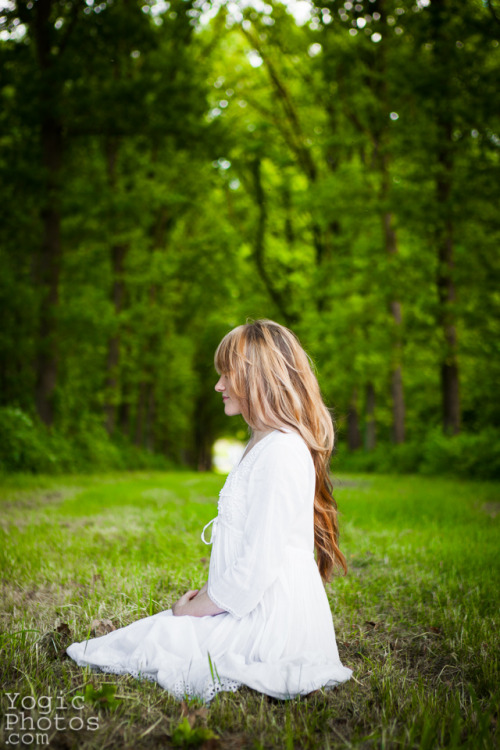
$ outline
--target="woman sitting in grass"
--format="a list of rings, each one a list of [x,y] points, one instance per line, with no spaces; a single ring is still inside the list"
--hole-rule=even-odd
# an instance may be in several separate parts
[[[332,687],[349,679],[351,672],[339,659],[331,613],[322,581],[328,579],[334,567],[347,568],[338,546],[337,514],[328,473],[333,441],[333,426],[308,358],[293,333],[273,321],[261,320],[238,327],[225,336],[215,353],[215,365],[220,377],[214,389],[222,395],[226,416],[241,414],[251,429],[251,437],[241,461],[230,473],[221,492],[210,543],[212,550],[208,580],[201,590],[188,591],[168,610],[141,620],[99,638],[72,644],[66,652],[81,666],[89,665],[108,672],[151,679],[179,698],[189,694],[209,700],[221,690],[235,691],[242,684],[281,700],[308,693],[323,687]]]

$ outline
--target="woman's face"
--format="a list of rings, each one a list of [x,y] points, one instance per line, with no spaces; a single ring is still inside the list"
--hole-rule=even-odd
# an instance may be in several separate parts
[[[222,394],[222,397],[224,405],[225,414],[228,416],[234,416],[242,413],[242,408],[240,399],[236,397],[231,388],[228,376],[223,374],[219,379],[215,386],[216,391]]]

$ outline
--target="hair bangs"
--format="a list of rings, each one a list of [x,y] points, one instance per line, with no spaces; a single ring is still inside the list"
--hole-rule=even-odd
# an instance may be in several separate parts
[[[246,354],[246,350],[247,346],[245,333],[246,325],[242,325],[229,332],[221,341],[215,353],[214,360],[215,369],[220,374],[227,375],[236,394],[240,398],[246,398],[246,386],[248,375],[248,367],[250,362]]]

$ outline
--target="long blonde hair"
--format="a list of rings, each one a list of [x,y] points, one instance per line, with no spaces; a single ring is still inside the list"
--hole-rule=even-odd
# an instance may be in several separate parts
[[[316,476],[314,507],[314,533],[318,567],[323,580],[328,580],[335,567],[347,571],[346,561],[338,546],[338,534],[337,508],[332,492],[332,485],[329,475],[329,466],[334,440],[334,431],[331,416],[322,399],[318,383],[309,359],[295,335],[288,329],[273,321],[264,319],[247,323],[232,330],[223,338],[215,353],[215,367],[218,372],[227,375],[233,391],[242,404],[242,415],[251,428],[259,430],[269,428],[278,429],[289,428],[299,433],[308,446],[314,463]]]

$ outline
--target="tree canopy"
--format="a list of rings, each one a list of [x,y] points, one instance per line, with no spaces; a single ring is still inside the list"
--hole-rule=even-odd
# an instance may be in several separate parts
[[[93,425],[116,441],[126,441],[179,462],[209,469],[212,444],[228,427],[214,393],[213,351],[223,333],[248,318],[269,317],[293,328],[316,363],[326,402],[333,408],[341,443],[353,451],[373,451],[378,444],[415,445],[437,428],[447,435],[478,435],[498,425],[500,229],[498,202],[500,130],[498,98],[500,13],[493,3],[476,0],[380,0],[311,2],[300,20],[286,3],[130,0],[14,0],[3,4],[0,37],[0,197],[3,208],[0,236],[1,361],[0,408],[33,416],[71,440]]]

